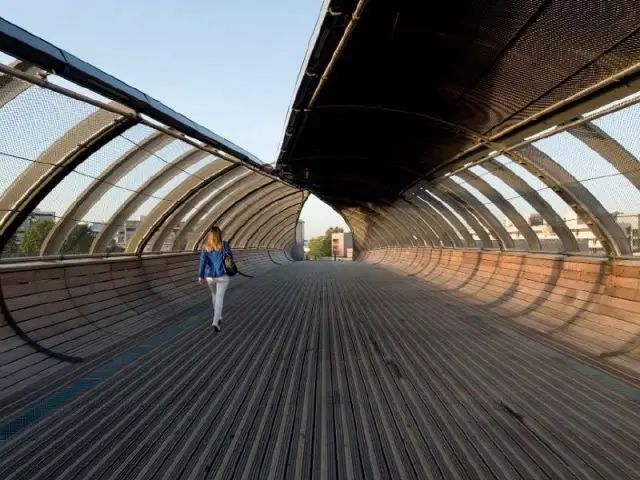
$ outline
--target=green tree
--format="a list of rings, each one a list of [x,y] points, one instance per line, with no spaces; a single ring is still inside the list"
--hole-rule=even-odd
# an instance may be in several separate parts
[[[324,244],[326,236],[317,237],[313,238],[309,241],[309,251],[307,254],[308,259],[312,260],[316,260],[321,257],[326,256],[324,253]]]
[[[61,250],[62,253],[71,254],[88,253],[95,237],[95,233],[92,231],[90,226],[86,224],[77,224],[74,228],[65,241]]]
[[[331,237],[332,233],[342,233],[344,230],[340,227],[329,227],[323,236],[312,238],[309,242],[309,250],[307,257],[311,260],[316,260],[321,257],[329,257],[333,255]]]
[[[20,244],[19,252],[26,254],[39,254],[42,245],[44,241],[54,225],[54,222],[49,220],[38,220],[30,225],[25,231]]]

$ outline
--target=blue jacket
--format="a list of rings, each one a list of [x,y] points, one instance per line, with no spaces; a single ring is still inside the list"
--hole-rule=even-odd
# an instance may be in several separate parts
[[[222,250],[219,251],[202,251],[200,256],[199,273],[199,278],[210,277],[221,277],[227,274],[224,267]],[[233,254],[227,242],[223,242],[223,249],[227,254],[233,258]]]

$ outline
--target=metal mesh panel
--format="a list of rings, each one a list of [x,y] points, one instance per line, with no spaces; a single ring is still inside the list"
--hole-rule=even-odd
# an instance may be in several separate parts
[[[15,157],[33,161],[70,129],[96,111],[96,107],[64,96],[55,92],[35,87],[30,87],[0,109],[0,151],[2,155]]]
[[[577,138],[567,133],[560,133],[548,139],[542,140],[533,144],[538,148],[550,156],[560,165],[572,174],[600,203],[616,220],[623,230],[627,227],[621,224],[617,217],[634,218],[640,211],[640,192],[625,175],[634,174],[640,171],[640,163],[633,169],[634,165],[618,163],[619,158],[614,153],[606,159]],[[576,215],[572,212],[567,212],[567,223],[576,231],[582,240],[588,239],[588,251],[592,253],[603,253],[604,249],[600,242],[595,239],[588,228],[579,223]],[[634,110],[625,114],[620,112],[621,116],[612,118],[605,117],[597,122],[614,134],[628,130],[627,124],[621,128],[615,123],[624,122],[624,116],[637,117],[637,106]],[[636,142],[626,134],[620,136],[630,149],[630,153],[638,150]],[[629,237],[630,245],[634,241]],[[632,253],[640,253],[637,249]]]

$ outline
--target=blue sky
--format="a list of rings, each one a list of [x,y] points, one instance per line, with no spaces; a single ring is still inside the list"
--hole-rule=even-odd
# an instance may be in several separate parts
[[[224,1],[219,0],[179,2],[174,0],[138,1],[114,0],[97,8],[87,8],[87,2],[78,0],[34,1],[3,0],[1,15],[8,20],[49,41],[147,93],[197,122],[236,143],[268,163],[275,160],[297,77],[322,5],[322,0],[282,0],[272,1],[246,0]],[[331,225],[344,223],[338,215],[317,199],[308,201],[303,216],[308,237],[318,235]]]
[[[269,2],[255,0],[215,1],[193,0],[186,3],[163,0],[152,2],[113,0],[108,8],[90,9],[78,0],[36,1],[3,0],[2,16],[149,94],[270,163],[276,158],[289,105],[303,59],[321,7],[322,0],[280,0]],[[588,187],[609,211],[640,212],[640,192],[598,155],[568,133],[562,133],[551,138],[535,142],[536,146],[551,156]],[[29,101],[29,94],[24,94],[26,103],[7,106],[0,110],[0,150],[21,153],[31,158],[37,154],[28,149],[51,141],[86,114],[79,111],[77,119],[52,106],[42,109],[52,116],[42,119],[45,129],[34,122],[20,126],[30,142],[16,142],[16,138],[3,132],[3,115],[20,118],[19,111]],[[595,121],[600,127],[619,141],[635,157],[640,158],[640,106],[634,106]],[[322,234],[328,226],[346,226],[342,218],[316,198],[310,197],[302,214],[307,238]],[[114,192],[87,216],[88,221],[103,221],[110,217],[104,208],[117,206],[116,197],[122,198],[140,185],[151,168],[160,168],[162,161],[150,159],[120,185],[131,190]],[[61,199],[71,202],[69,191],[82,191],[90,179],[74,173],[47,200],[61,211]],[[569,208],[557,196],[533,177],[526,179],[563,217]],[[2,158],[3,170],[0,174],[0,188],[4,187],[25,167],[19,160]],[[80,168],[88,175],[94,175],[110,161],[111,152],[102,152],[103,158],[93,158]],[[515,192],[495,178],[484,177],[509,200]],[[533,211],[522,198],[511,200],[522,213]],[[171,147],[160,153],[173,159],[179,152]],[[144,134],[141,128],[126,135]],[[471,189],[485,204],[489,201]],[[475,168],[477,174],[487,173],[480,168]],[[127,143],[112,148],[129,148]],[[500,219],[503,214],[492,208]],[[47,99],[39,98],[44,106]]]

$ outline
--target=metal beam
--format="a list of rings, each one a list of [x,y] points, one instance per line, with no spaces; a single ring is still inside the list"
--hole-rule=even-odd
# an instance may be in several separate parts
[[[512,171],[493,158],[483,163],[483,167],[490,171],[492,175],[498,177],[508,185],[535,209],[541,216],[546,223],[550,226],[561,241],[566,252],[579,252],[579,246],[575,237],[566,224],[563,218],[527,183]]]
[[[640,163],[637,158],[628,151],[622,145],[592,122],[585,122],[585,123],[575,126],[566,131],[581,141],[597,153],[614,167],[638,189],[640,189]]]
[[[116,160],[78,196],[51,230],[42,245],[41,250],[41,255],[53,255],[61,252],[64,243],[75,227],[101,198],[112,189],[115,188],[116,183],[138,165],[147,159],[156,152],[175,140],[174,138],[162,133],[155,132],[138,145],[135,145],[122,156]]]
[[[0,73],[0,108],[4,107],[4,106],[32,86],[32,84],[11,75],[4,73]],[[24,61],[15,61],[8,65],[15,69],[31,75],[34,75],[41,71],[40,67]]]
[[[466,207],[470,209],[489,231],[491,231],[498,240],[502,249],[515,249],[515,245],[513,240],[504,227],[490,210],[484,205],[473,195],[463,187],[451,179],[444,179],[438,183],[438,186],[443,188],[455,195]]]
[[[456,175],[478,190],[482,194],[490,201],[508,218],[524,237],[527,243],[529,251],[541,251],[541,245],[537,235],[518,211],[513,206],[510,202],[505,199],[502,195],[483,179],[470,170],[465,170],[457,173]]]
[[[131,194],[128,198],[109,219],[105,227],[96,237],[90,249],[90,253],[105,252],[111,241],[118,231],[125,223],[154,193],[160,189],[175,177],[194,164],[209,156],[213,159],[217,158],[207,152],[199,149],[193,148],[183,154],[173,162],[168,164],[150,178],[140,187],[136,193]]]
[[[458,233],[463,242],[462,246],[465,246],[469,248],[478,248],[473,237],[459,219],[449,211],[441,204],[429,197],[429,199],[423,198],[424,196],[417,195],[410,200],[418,208],[424,208],[427,206],[436,214],[440,215],[444,220],[449,222]]]
[[[78,166],[98,150],[139,122],[136,117],[124,117],[102,110],[98,110],[72,128],[54,143],[21,173],[0,197],[0,229],[2,233],[2,239],[0,243],[0,251],[28,216],[53,189],[60,182]]]
[[[598,239],[609,256],[629,256],[633,254],[624,232],[613,217],[588,190],[561,166],[550,157],[532,145],[528,145],[506,153],[505,155],[518,163],[537,177],[551,188],[575,211],[579,218],[583,218]]]
[[[146,215],[127,246],[126,253],[132,253],[141,254],[149,242],[153,240],[152,250],[156,251],[160,250],[166,239],[172,232],[175,226],[197,200],[199,194],[205,195],[204,191],[210,189],[212,184],[219,184],[225,181],[227,175],[239,168],[239,164],[221,161],[206,165],[193,176],[188,177],[169,194],[168,198],[174,198],[174,202],[160,202]]]
[[[255,225],[264,225],[265,222],[260,222],[263,218],[267,218],[267,220],[278,214],[280,211],[288,209],[295,205],[299,205],[302,201],[300,197],[293,197],[295,198],[290,198],[263,211],[264,215],[253,226],[252,230],[247,232],[242,236],[236,237],[235,244],[241,246],[250,246],[250,240],[256,235],[260,233],[260,227]]]
[[[299,215],[299,210],[297,210],[290,212],[291,209],[296,208],[299,204],[291,206],[288,208],[279,212],[271,218],[269,222],[264,225],[264,231],[253,247],[259,248],[261,247],[268,248],[269,244],[267,240],[281,231],[287,231],[285,222],[292,218],[297,218]],[[282,228],[280,230],[273,231],[278,228]]]
[[[515,245],[512,239],[506,230],[494,215],[474,196],[451,179],[447,179],[438,183],[436,188],[452,197],[454,197],[458,203],[462,204],[477,220],[495,238],[499,244],[501,249],[514,249]]]
[[[289,233],[285,230],[278,236],[274,237],[272,241],[272,248],[281,250],[286,251],[287,247],[292,248],[296,245],[295,234],[295,229],[299,220],[299,215],[293,223],[293,235],[290,231]],[[290,238],[288,241],[286,240],[288,235],[292,235],[293,238],[289,237]],[[301,212],[302,209],[297,213]]]
[[[356,208],[360,209],[360,213],[364,216],[364,221],[365,225],[369,224],[377,226],[377,231],[375,236],[373,230],[368,230],[369,241],[373,243],[385,242],[389,246],[400,246],[402,243],[397,233],[403,230],[395,228],[390,228],[382,214],[376,211],[370,206],[366,204],[360,204]],[[366,211],[372,212],[367,214]]]
[[[189,241],[189,237],[193,232],[199,221],[207,212],[211,212],[214,207],[225,197],[229,191],[235,188],[241,183],[250,178],[256,179],[257,177],[251,174],[249,170],[243,167],[233,170],[233,179],[220,179],[220,182],[215,182],[207,189],[202,191],[194,206],[197,209],[178,229],[175,233],[171,246],[171,250],[175,251],[184,250],[190,250]]]
[[[221,203],[220,208],[206,216],[198,225],[197,229],[201,229],[197,240],[193,246],[195,250],[203,240],[211,226],[215,225],[239,204],[243,204],[247,199],[273,184],[276,180],[271,180],[266,182],[260,182],[238,188],[233,193],[228,195]]]
[[[352,225],[352,231],[357,234],[364,250],[369,250],[374,247],[372,244],[373,238],[376,234],[376,230],[380,228],[380,224],[375,224],[370,221],[365,220],[366,214],[354,208],[350,208],[341,210],[343,216],[349,220],[349,224]],[[359,226],[361,234],[356,233]]]
[[[265,200],[270,200],[263,205],[258,205],[250,211],[248,216],[242,216],[242,225],[237,229],[228,237],[230,242],[234,240],[237,245],[246,245],[246,239],[251,237],[256,231],[254,219],[260,221],[256,218],[259,214],[261,218],[272,213],[273,211],[288,205],[292,201],[297,201],[296,195],[300,195],[300,191],[289,191],[283,195],[281,191],[280,194],[276,199],[262,199]]]
[[[290,238],[291,232],[291,227],[297,224],[298,219],[300,211],[299,210],[290,216],[283,220],[283,227],[281,231],[275,230],[269,237],[264,240],[265,247],[269,250],[277,250],[281,248],[278,245],[282,242],[284,242],[286,238]]]
[[[426,187],[424,190],[429,192],[437,201],[442,202],[443,208],[446,204],[463,219],[475,233],[479,238],[482,244],[482,248],[493,248],[493,242],[486,230],[478,220],[460,199],[445,190],[432,187]],[[476,249],[477,247],[474,238],[474,245]]]
[[[265,237],[264,229],[268,227],[275,217],[276,218],[286,212],[289,214],[291,209],[301,205],[302,199],[297,200],[287,206],[272,213],[263,221],[259,223],[259,224],[254,230],[247,238],[243,244],[243,248],[254,248],[262,246],[259,240],[255,245],[252,242],[256,236],[262,235],[262,237],[259,237],[261,241]]]
[[[170,241],[170,249],[173,250],[177,244],[174,240],[170,240],[172,233],[175,239],[178,230],[179,232],[182,221],[203,202],[212,196],[216,197],[220,187],[229,183],[235,184],[238,175],[238,171],[246,170],[237,164],[237,168],[232,166],[227,167],[214,178],[207,180],[205,184],[194,187],[189,195],[181,205],[175,208],[171,214],[165,217],[167,220],[160,224],[153,236],[149,237],[152,251],[161,251],[164,245]]]
[[[406,200],[402,199],[398,201],[406,202],[406,203],[410,208],[415,209],[416,214],[423,224],[434,229],[437,234],[442,240],[443,246],[456,247],[462,247],[463,245],[457,233],[453,230],[451,226],[441,219],[437,213],[426,204],[424,208],[420,209]]]
[[[234,211],[230,211],[221,222],[220,226],[225,233],[226,239],[230,242],[238,239],[238,231],[247,227],[249,223],[249,219],[254,215],[267,208],[278,198],[295,193],[296,191],[287,186],[275,184],[274,185],[261,191],[258,195],[253,196],[251,200],[242,205],[238,205]]]

